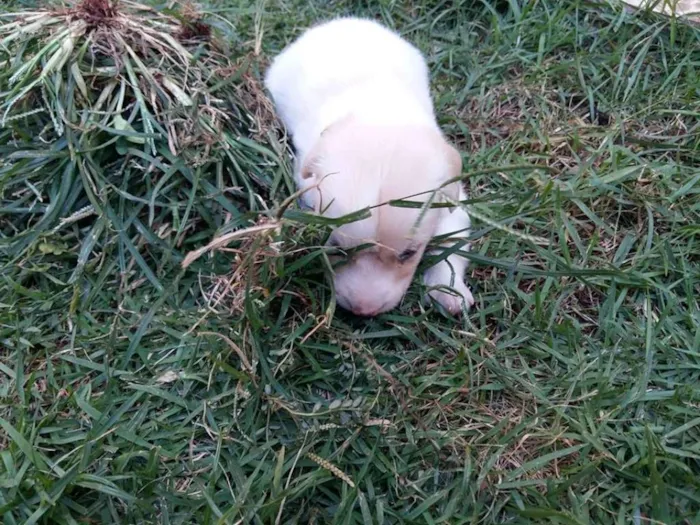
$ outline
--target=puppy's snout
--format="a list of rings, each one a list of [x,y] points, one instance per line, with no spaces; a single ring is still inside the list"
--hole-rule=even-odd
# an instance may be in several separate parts
[[[410,282],[412,274],[408,271],[405,275],[397,274],[397,268],[393,265],[382,264],[379,258],[374,253],[354,258],[350,264],[339,269],[335,272],[334,281],[337,303],[344,309],[362,317],[373,317],[390,310],[398,305]]]

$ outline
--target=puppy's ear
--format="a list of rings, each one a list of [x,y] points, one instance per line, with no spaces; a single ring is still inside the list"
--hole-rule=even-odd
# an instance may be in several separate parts
[[[327,145],[328,137],[324,131],[304,158],[299,161],[298,168],[298,183],[299,189],[304,191],[304,200],[309,208],[314,210],[317,213],[322,213],[325,207],[323,200],[323,194],[321,185],[326,175],[324,171],[324,160],[327,154]]]
[[[445,156],[448,166],[448,180],[458,177],[462,174],[462,169],[463,165],[461,155],[458,150],[445,141],[444,146]],[[460,180],[451,183],[441,189],[441,193],[446,196],[446,202],[455,202],[459,200],[460,192],[462,181]],[[453,205],[450,209],[450,214],[456,209]]]
[[[461,155],[457,149],[453,146],[447,142],[445,142],[444,146],[450,174],[450,178],[454,178],[460,176],[462,172],[463,164]]]
[[[347,115],[334,122],[329,125],[321,132],[319,137],[316,142],[307,155],[300,170],[300,175],[303,180],[310,183],[315,182],[311,179],[318,179],[320,175],[317,169],[328,145],[332,140],[338,140],[333,138],[339,130],[340,132],[353,122],[354,118],[352,115]]]
[[[312,182],[317,177],[316,170],[318,162],[318,157],[316,156],[308,155],[301,166],[300,173],[301,179],[307,182]]]
[[[322,135],[317,141],[302,161],[299,172],[301,178],[304,184],[312,184],[318,179],[319,175],[318,171],[322,154],[324,139]]]

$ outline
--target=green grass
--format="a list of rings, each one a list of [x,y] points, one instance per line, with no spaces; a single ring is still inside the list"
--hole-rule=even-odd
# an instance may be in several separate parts
[[[209,15],[241,58],[253,52],[253,73],[312,21],[337,14],[367,14],[382,19],[418,44],[429,57],[441,125],[465,153],[465,174],[475,223],[469,277],[478,306],[462,321],[420,307],[417,282],[399,309],[373,320],[360,320],[335,308],[321,244],[325,224],[284,206],[291,189],[289,160],[280,130],[250,131],[266,154],[245,142],[239,169],[153,188],[161,172],[102,188],[113,215],[80,217],[19,250],[12,239],[32,230],[51,202],[71,189],[48,183],[31,200],[4,148],[0,164],[0,256],[0,512],[4,523],[423,523],[694,524],[700,522],[700,125],[700,30],[673,20],[588,1],[486,2],[456,1],[348,2],[208,2]],[[259,220],[280,227],[251,234],[182,268],[183,256],[216,237]],[[251,114],[265,115],[249,79],[239,86]],[[55,219],[69,217],[85,204],[77,189]]]

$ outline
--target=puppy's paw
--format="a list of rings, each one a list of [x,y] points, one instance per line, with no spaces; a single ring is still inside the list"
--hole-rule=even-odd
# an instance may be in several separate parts
[[[469,288],[461,281],[457,281],[448,289],[440,288],[432,290],[425,297],[426,303],[432,300],[439,303],[446,311],[455,316],[461,314],[464,307],[467,311],[473,306],[475,301]]]

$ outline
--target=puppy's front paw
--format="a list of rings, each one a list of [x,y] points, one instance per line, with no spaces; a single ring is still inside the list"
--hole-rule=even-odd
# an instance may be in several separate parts
[[[426,295],[426,301],[435,300],[452,315],[459,315],[465,307],[467,311],[473,306],[475,301],[469,288],[462,281],[457,281],[448,289],[440,288],[432,290]]]

